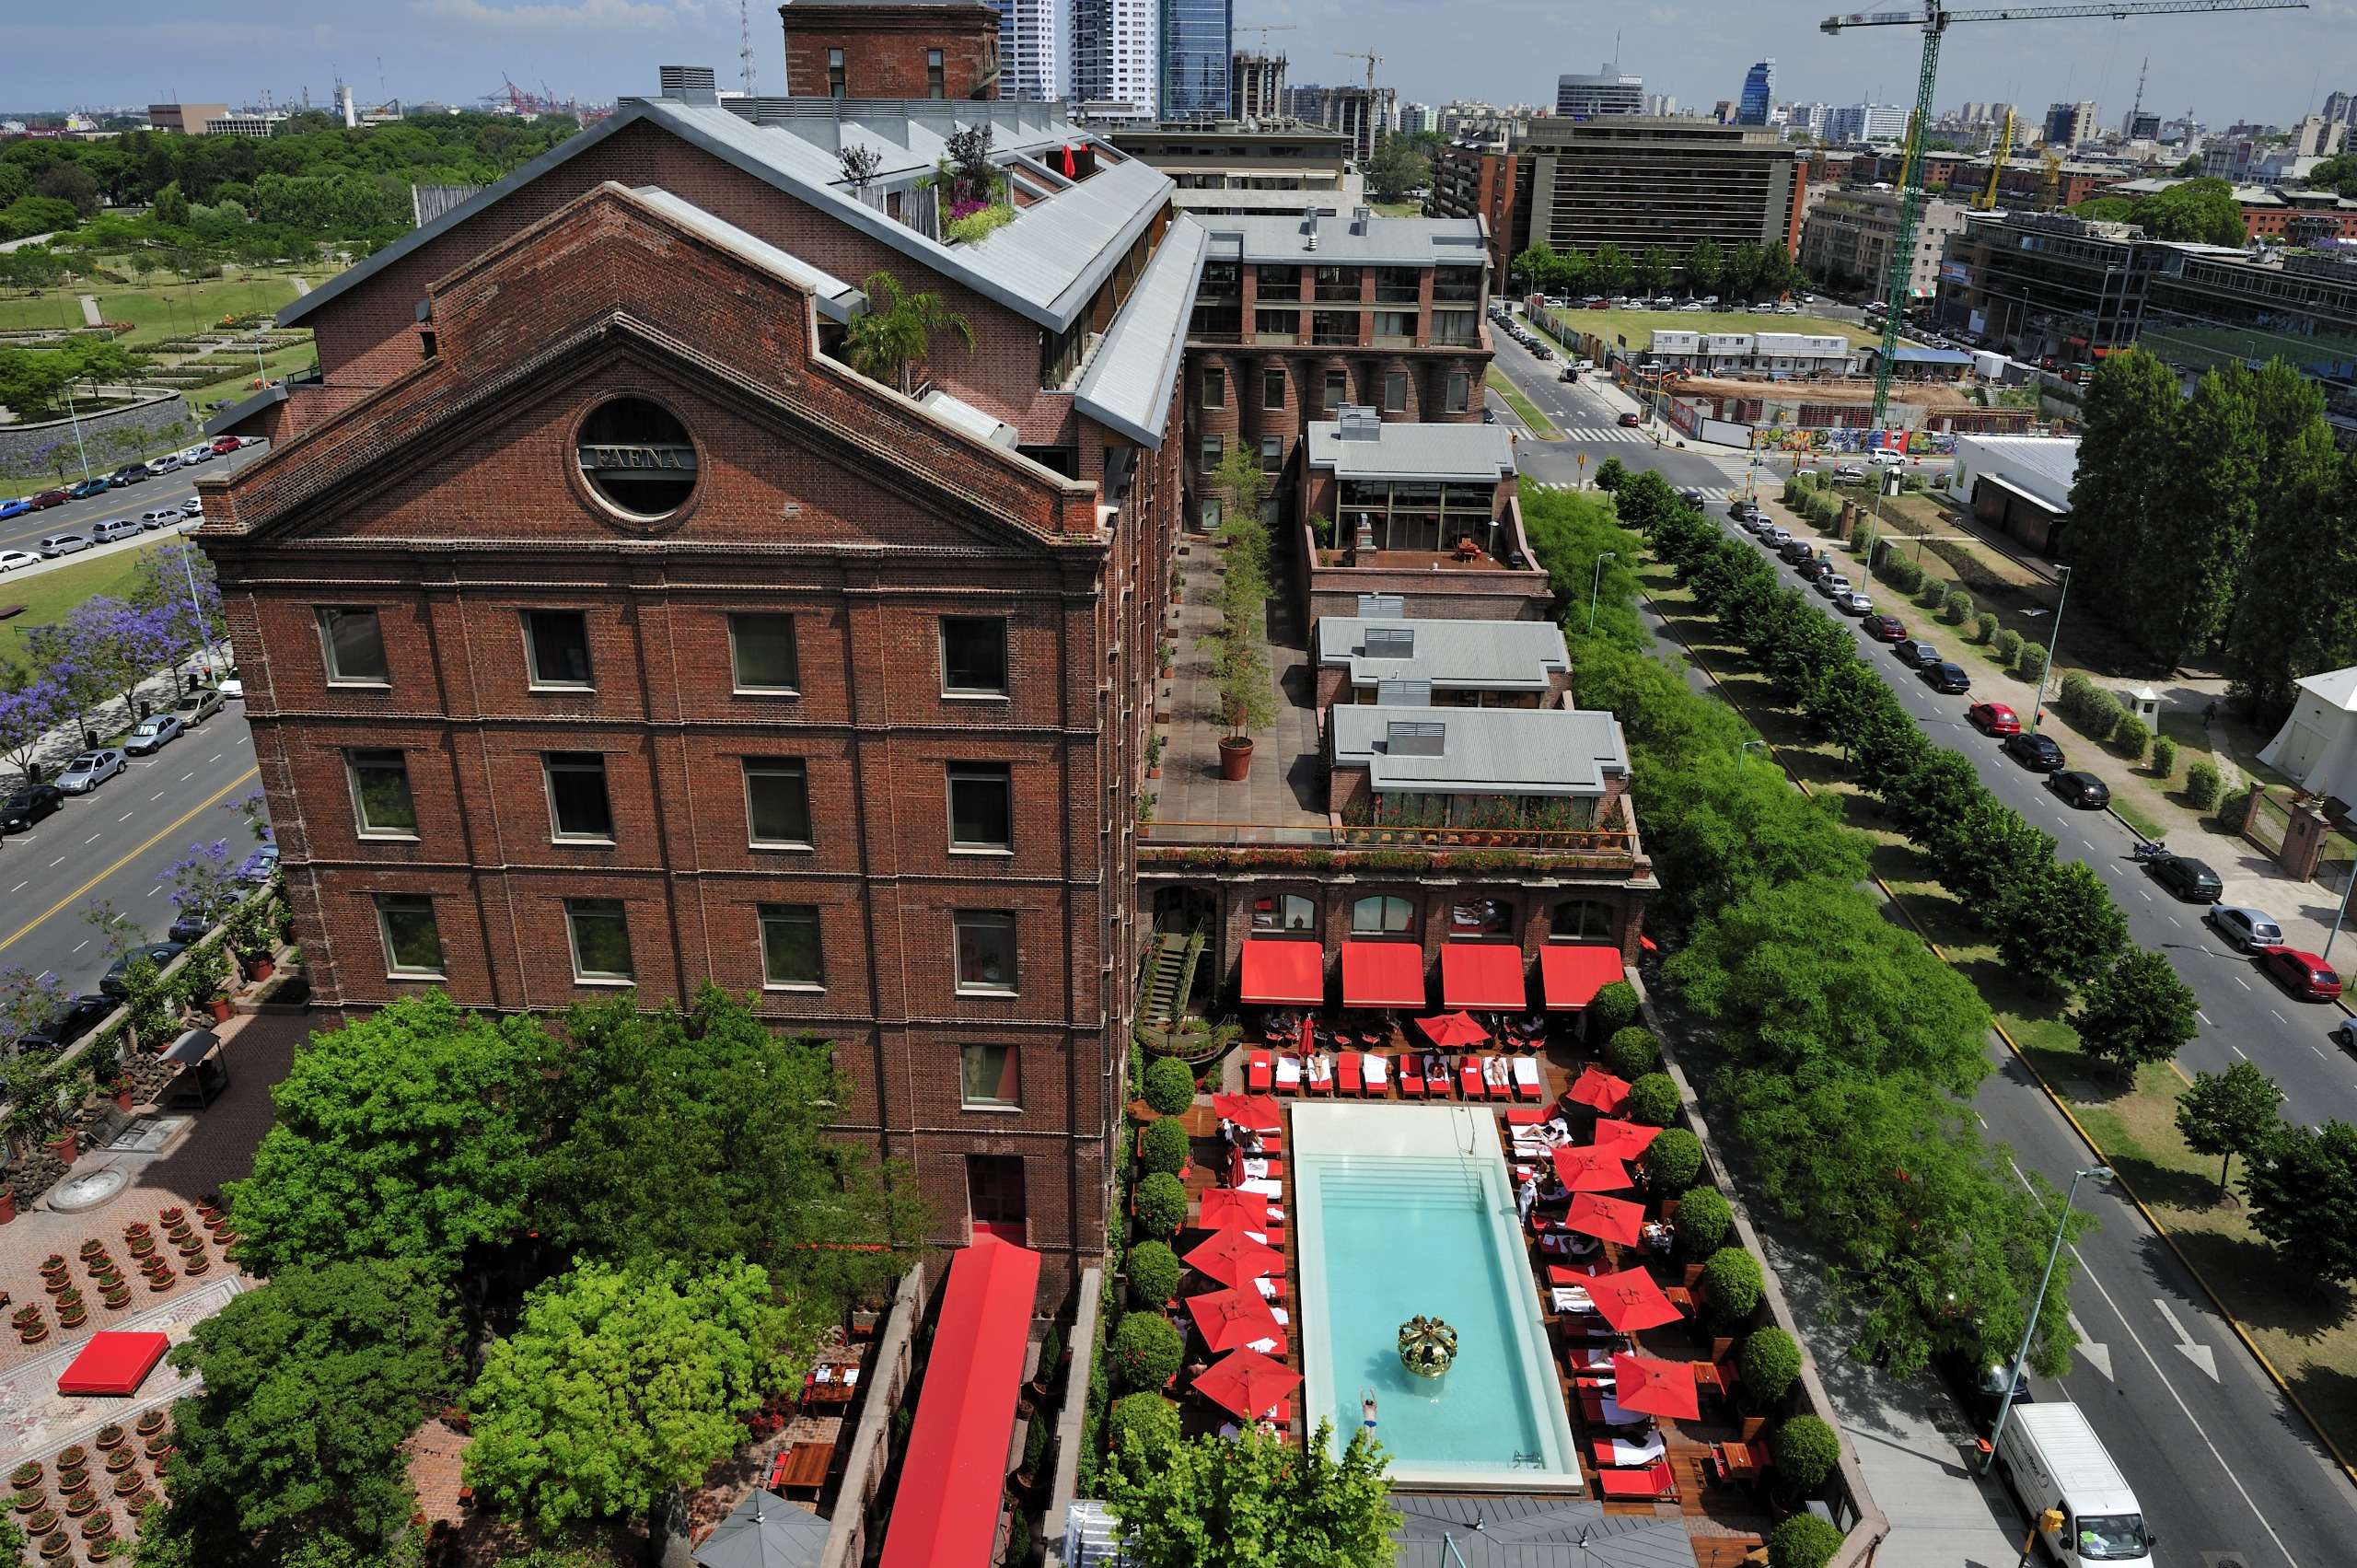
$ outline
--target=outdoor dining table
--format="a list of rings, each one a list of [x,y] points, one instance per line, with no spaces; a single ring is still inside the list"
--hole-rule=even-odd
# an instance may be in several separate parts
[[[1695,1382],[1699,1391],[1714,1395],[1724,1400],[1729,1394],[1723,1370],[1716,1363],[1699,1361],[1690,1364]]]
[[[815,1498],[822,1489],[830,1468],[835,1446],[832,1442],[799,1442],[792,1445],[779,1458],[772,1477],[771,1489],[789,1497],[795,1492],[807,1492]]]

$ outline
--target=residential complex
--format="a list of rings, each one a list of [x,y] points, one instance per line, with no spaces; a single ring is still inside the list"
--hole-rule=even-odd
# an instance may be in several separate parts
[[[1172,121],[1225,117],[1230,112],[1231,0],[1160,0],[1158,107],[1162,118]]]
[[[1058,101],[1066,96],[1070,75],[1070,6],[1066,0],[993,0],[1001,15],[999,51],[1001,63],[1000,97],[1038,101]]]
[[[2044,123],[2044,139],[2050,147],[2069,148],[2095,139],[2098,130],[2096,107],[2093,102],[2081,100],[2073,103],[2056,103],[2049,106]]]
[[[1379,141],[1399,129],[1397,91],[1389,87],[1346,86],[1313,88],[1306,109],[1297,89],[1295,95],[1297,116],[1342,134],[1350,143],[1353,157],[1362,165],[1371,160]]]
[[[1106,111],[1106,115],[1151,121],[1156,117],[1160,63],[1157,0],[1073,0],[1069,33],[1071,62],[1068,94],[1074,106]]]
[[[1225,122],[1195,126],[1167,125],[1114,131],[1111,140],[1123,152],[1160,169],[1175,181],[1174,205],[1196,215],[1305,214],[1316,208],[1330,214],[1348,213],[1364,203],[1364,175],[1350,157],[1348,143],[1340,133],[1294,124],[1262,127]]]
[[[1230,67],[1230,101],[1226,117],[1244,122],[1260,122],[1283,119],[1287,113],[1286,57],[1283,54],[1238,51],[1232,58]]]
[[[1827,191],[1808,205],[1797,260],[1811,277],[1844,290],[1871,286],[1878,295],[1890,273],[1900,215],[1900,199],[1897,191],[1867,187]],[[1916,235],[1906,284],[1909,298],[1929,299],[1934,292],[1945,239],[1961,229],[1968,208],[1958,202],[1930,198],[1920,202]]]

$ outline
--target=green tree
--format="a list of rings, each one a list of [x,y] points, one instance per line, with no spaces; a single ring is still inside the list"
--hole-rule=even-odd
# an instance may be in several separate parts
[[[1635,277],[1634,267],[1622,250],[1612,242],[1607,241],[1597,246],[1591,257],[1592,287],[1609,297],[1627,294]]]
[[[158,223],[173,227],[187,227],[191,221],[190,204],[178,181],[169,181],[156,192],[152,214]]]
[[[1365,168],[1365,181],[1376,201],[1399,202],[1430,184],[1432,162],[1412,138],[1394,134],[1378,144]]]
[[[2330,189],[2346,197],[2357,197],[2357,154],[2341,154],[2324,160],[2311,169],[2308,180],[2310,187]]]
[[[1770,1568],[1823,1568],[1845,1539],[1840,1529],[1827,1520],[1804,1512],[1782,1521],[1771,1531],[1769,1539]]]
[[[53,164],[34,179],[34,190],[38,195],[70,203],[78,217],[86,220],[98,215],[100,209],[100,194],[95,179],[75,161],[62,160]]]
[[[2267,482],[2265,440],[2247,376],[2237,368],[2232,375],[2213,369],[2204,374],[2175,422],[2165,466],[2157,476],[2161,492],[2146,549],[2129,566],[2133,598],[2120,628],[2160,661],[2174,667],[2221,631],[2234,600],[2241,561],[2258,521],[2260,486]]]
[[[2357,454],[2338,451],[2328,426],[2319,414],[2288,442],[2262,502],[2264,519],[2252,535],[2227,633],[2226,652],[2237,699],[2250,706],[2267,727],[2279,724],[2293,705],[2297,679],[2357,663],[2357,601],[2335,589],[2357,565]]]
[[[1697,296],[1719,293],[1728,270],[1728,256],[1717,240],[1706,238],[1694,242],[1681,266],[1689,292]]]
[[[1813,1493],[1832,1472],[1840,1459],[1840,1438],[1832,1427],[1819,1417],[1805,1414],[1785,1421],[1771,1435],[1771,1446],[1780,1478],[1805,1493]]]
[[[1357,1429],[1337,1458],[1329,1423],[1321,1421],[1303,1449],[1251,1430],[1234,1441],[1212,1436],[1114,1454],[1106,1468],[1100,1495],[1117,1517],[1122,1561],[1134,1568],[1385,1568],[1396,1556],[1384,1450],[1364,1428]]]
[[[1553,263],[1553,254],[1545,245],[1534,243],[1515,254],[1509,262],[1508,276],[1527,291],[1537,291]]]
[[[853,367],[874,379],[888,382],[905,394],[911,389],[912,369],[928,362],[935,334],[955,333],[971,352],[976,342],[970,323],[933,292],[908,293],[890,273],[879,270],[869,274],[861,285],[868,304],[867,311],[853,321],[845,333],[845,354]]]
[[[2034,867],[2014,880],[2000,897],[1996,912],[1998,955],[2010,970],[2054,992],[2089,981],[2113,962],[2130,942],[2127,923],[2097,873],[2082,861],[2053,862]]]
[[[252,1176],[227,1188],[243,1263],[260,1274],[369,1256],[426,1262],[447,1279],[469,1246],[506,1240],[523,1228],[525,1197],[532,1182],[529,1136],[517,1118],[516,1104],[559,1054],[538,1023],[524,1017],[489,1018],[464,1013],[437,991],[310,1038],[272,1095],[276,1119],[256,1152]]]
[[[2284,1125],[2247,1156],[2244,1180],[2252,1227],[2275,1246],[2281,1264],[2319,1290],[2357,1281],[2357,1129],[2336,1119],[2319,1127]]]
[[[2248,238],[2245,217],[2229,181],[2219,178],[2195,178],[2137,201],[2133,221],[2144,228],[2149,238],[2232,247],[2243,246]]]
[[[2132,1075],[2138,1066],[2169,1061],[2178,1047],[2198,1034],[2197,1001],[2164,954],[2137,947],[2121,955],[2087,983],[2070,1019],[2085,1051]]]
[[[173,1412],[176,1448],[168,1510],[148,1516],[142,1528],[201,1562],[275,1563],[304,1538],[328,1534],[355,1548],[376,1548],[404,1531],[415,1504],[401,1444],[426,1415],[456,1396],[461,1384],[452,1299],[430,1266],[415,1261],[364,1259],[284,1271],[259,1287],[233,1296],[171,1353],[174,1365],[202,1376],[202,1390],[179,1401]]]
[[[2175,1121],[2189,1147],[2197,1153],[2218,1156],[2222,1160],[2219,1186],[2221,1197],[2226,1192],[2232,1160],[2238,1154],[2247,1156],[2263,1147],[2282,1124],[2278,1108],[2285,1096],[2275,1081],[2248,1061],[2237,1061],[2221,1074],[2200,1072],[2178,1097]]]
[[[2171,436],[2181,403],[2175,373],[2153,355],[2134,350],[2105,357],[2090,379],[2082,406],[2084,428],[2071,496],[2073,520],[2066,549],[2087,593],[2107,619],[2118,622],[2131,612],[2128,576],[2131,565],[2150,547],[2154,522],[2156,478],[2168,470]]]
[[[1778,1404],[1802,1371],[1803,1362],[1798,1345],[1790,1334],[1780,1328],[1769,1327],[1757,1330],[1746,1338],[1737,1353],[1737,1366],[1744,1389],[1759,1402],[1771,1408]]]
[[[1179,1370],[1184,1355],[1184,1342],[1177,1328],[1157,1310],[1139,1310],[1123,1315],[1108,1345],[1109,1368],[1115,1386],[1125,1390],[1160,1389]]]
[[[474,1436],[462,1462],[465,1481],[505,1512],[552,1533],[582,1522],[650,1512],[671,1492],[697,1484],[712,1463],[737,1448],[745,1434],[737,1418],[804,1376],[825,1314],[790,1299],[781,1305],[767,1272],[749,1262],[713,1264],[696,1272],[676,1263],[627,1271],[585,1261],[529,1294],[517,1331],[493,1344],[469,1397]]]
[[[1649,296],[1660,296],[1667,289],[1674,277],[1675,262],[1669,251],[1661,246],[1648,246],[1641,253],[1635,264],[1634,276],[1643,292]]]

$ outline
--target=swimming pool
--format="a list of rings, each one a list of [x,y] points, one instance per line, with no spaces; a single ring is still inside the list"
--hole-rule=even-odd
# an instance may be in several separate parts
[[[1584,1482],[1519,1228],[1493,1117],[1468,1107],[1300,1103],[1292,1111],[1295,1216],[1300,1251],[1305,1421],[1331,1421],[1338,1450],[1360,1423],[1362,1393],[1373,1391],[1394,1483],[1413,1488],[1533,1491],[1580,1491]],[[1399,1364],[1399,1325],[1418,1313],[1442,1318],[1458,1331],[1458,1357],[1438,1381],[1411,1376]]]

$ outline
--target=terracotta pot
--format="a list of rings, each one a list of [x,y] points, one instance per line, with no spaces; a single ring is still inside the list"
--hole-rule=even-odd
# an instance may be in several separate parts
[[[1224,738],[1218,743],[1222,780],[1228,782],[1239,782],[1248,778],[1254,744],[1248,738]]]
[[[146,1483],[146,1478],[134,1468],[124,1470],[117,1475],[114,1485],[115,1494],[120,1498],[135,1498]]]
[[[0,1224],[10,1223],[16,1216],[16,1196],[12,1187],[0,1187]]]
[[[64,1557],[72,1551],[71,1538],[61,1532],[56,1532],[43,1539],[40,1547],[40,1555],[46,1561],[56,1561]]]
[[[267,958],[253,960],[250,966],[252,981],[257,983],[271,979],[274,973],[274,962]]]
[[[169,1290],[176,1282],[176,1276],[168,1269],[149,1275],[149,1288],[152,1294]]]
[[[118,1446],[110,1452],[105,1468],[111,1474],[119,1475],[127,1469],[134,1468],[138,1462],[138,1454],[129,1447]]]
[[[97,1237],[90,1237],[85,1239],[79,1250],[80,1256],[87,1259],[97,1255],[104,1251],[104,1243]]]
[[[78,1156],[78,1141],[76,1133],[69,1131],[52,1140],[50,1146],[53,1154],[63,1162],[70,1165]]]
[[[121,1309],[130,1305],[131,1294],[127,1284],[107,1289],[102,1297],[103,1305],[111,1309]]]
[[[81,1326],[87,1319],[87,1308],[78,1306],[60,1309],[60,1323],[63,1328],[70,1329]]]
[[[95,1541],[110,1537],[115,1529],[111,1515],[104,1512],[99,1512],[87,1518],[81,1527],[81,1533],[86,1540]]]
[[[146,1438],[144,1445],[145,1452],[151,1458],[159,1458],[170,1449],[171,1438],[168,1433],[159,1431]]]
[[[129,1433],[120,1424],[111,1423],[101,1428],[95,1437],[96,1446],[102,1451],[111,1451],[121,1448],[126,1441]]]
[[[42,1342],[49,1335],[49,1330],[45,1323],[37,1323],[19,1330],[21,1342],[28,1345]]]
[[[64,1511],[71,1517],[78,1518],[87,1515],[99,1506],[100,1499],[87,1488],[67,1497]]]
[[[209,1260],[200,1252],[184,1262],[182,1272],[192,1276],[202,1275],[209,1271],[210,1264]]]
[[[43,1537],[57,1527],[58,1515],[53,1508],[43,1506],[35,1511],[24,1523],[24,1530],[29,1537]]]
[[[168,1422],[168,1417],[160,1408],[143,1412],[135,1423],[135,1430],[143,1437],[153,1434],[163,1430]]]
[[[204,1005],[215,1023],[226,1023],[233,1014],[232,1005],[227,998],[213,998]]]

